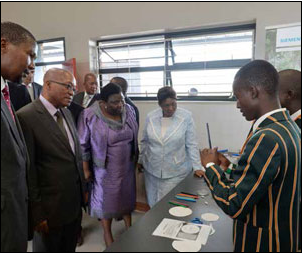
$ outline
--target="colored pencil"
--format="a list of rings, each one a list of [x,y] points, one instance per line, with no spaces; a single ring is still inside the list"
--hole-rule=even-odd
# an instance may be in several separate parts
[[[183,194],[189,195],[197,197],[200,197],[198,195],[185,192],[180,192]]]
[[[182,200],[193,202],[196,202],[196,200],[191,198],[181,197],[179,196],[175,196],[177,199]]]
[[[197,199],[200,197],[193,196],[193,195],[181,194],[177,194],[177,196],[186,197]]]

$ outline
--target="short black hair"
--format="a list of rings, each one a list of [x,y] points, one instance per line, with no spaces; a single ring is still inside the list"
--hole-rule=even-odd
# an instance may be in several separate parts
[[[90,76],[96,78],[95,74],[91,73],[87,73],[84,77],[84,83],[87,82],[87,81]]]
[[[257,86],[262,87],[265,92],[269,95],[271,96],[275,96],[278,94],[279,82],[279,76],[277,71],[273,65],[268,62],[264,60],[254,60],[240,68],[235,77],[235,81],[241,79],[241,84],[249,86],[249,85],[253,86]]]
[[[289,89],[293,89],[295,93],[295,98],[300,99],[301,99],[302,95],[302,91],[301,93],[302,87],[302,76],[301,71],[300,71],[293,69],[286,69],[279,72],[280,84],[282,81],[283,80],[288,84],[289,88]]]
[[[101,89],[100,100],[107,102],[109,97],[112,95],[116,94],[120,94],[122,92],[121,87],[113,83],[109,83]]]
[[[15,45],[19,45],[19,44],[31,41],[36,42],[36,40],[32,33],[23,27],[15,23],[11,22],[1,22],[1,38],[4,38],[9,42]]]
[[[163,101],[167,99],[168,98],[177,99],[177,97],[176,93],[173,89],[172,87],[166,86],[161,88],[158,91],[157,97],[159,105],[161,105]]]
[[[128,84],[127,80],[122,77],[120,77],[116,76],[118,77],[114,77],[109,81],[116,84],[120,86],[122,89],[123,94],[126,95],[126,93],[128,88]]]

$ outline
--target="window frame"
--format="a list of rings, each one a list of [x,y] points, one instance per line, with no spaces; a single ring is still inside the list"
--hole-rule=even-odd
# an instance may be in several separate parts
[[[135,73],[149,71],[166,71],[165,83],[163,86],[169,86],[173,87],[171,72],[181,70],[201,70],[201,64],[205,66],[202,70],[223,69],[228,69],[239,68],[253,60],[255,56],[256,23],[250,23],[244,24],[226,26],[207,28],[185,30],[181,31],[163,32],[143,35],[104,39],[97,40],[97,46],[100,47],[100,43],[120,41],[134,39],[140,39],[159,36],[164,36],[165,64],[162,66],[138,67],[113,68],[109,69],[101,69],[99,66],[99,73],[100,87],[102,87],[102,74],[125,73]],[[197,62],[177,63],[174,62],[174,58],[172,56],[173,65],[169,65],[169,44],[172,43],[172,39],[184,38],[192,36],[200,36],[231,32],[238,32],[240,31],[253,31],[252,45],[252,59],[221,60]],[[182,96],[178,95],[178,100],[191,101],[236,101],[233,96],[188,96]],[[128,96],[132,99],[141,101],[148,100],[157,100],[156,96],[145,97],[143,96]],[[146,45],[158,43],[156,42],[147,42]],[[98,59],[100,59],[100,54],[98,49]]]
[[[37,45],[40,44],[51,42],[58,41],[63,41],[64,56],[64,60],[62,61],[46,62],[41,62],[35,63],[35,66],[40,66],[55,65],[64,63],[66,60],[66,52],[65,37],[60,37],[58,38],[54,38],[50,39],[40,40],[37,41]]]

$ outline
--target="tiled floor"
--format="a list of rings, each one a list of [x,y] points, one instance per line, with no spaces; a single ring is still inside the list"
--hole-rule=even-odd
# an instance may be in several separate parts
[[[105,250],[105,243],[103,237],[103,230],[100,223],[97,219],[93,218],[92,218],[86,214],[84,214],[82,224],[84,236],[84,242],[82,246],[78,247],[77,247],[76,251],[79,252],[100,252]],[[124,222],[122,221],[116,221],[114,220],[112,224],[112,228],[114,239],[115,239],[121,235],[125,230]],[[135,211],[132,215],[132,220],[133,224],[144,215],[144,213],[136,212]],[[32,242],[28,242],[28,252],[32,252]]]

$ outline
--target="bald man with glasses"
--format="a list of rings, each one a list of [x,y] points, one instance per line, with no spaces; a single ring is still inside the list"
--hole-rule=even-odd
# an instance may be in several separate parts
[[[30,164],[28,181],[29,187],[29,201],[31,208],[31,215],[34,229],[33,252],[40,252],[75,251],[78,233],[81,220],[81,207],[84,206],[84,178],[80,145],[71,113],[65,108],[71,103],[74,92],[74,77],[70,72],[60,69],[51,69],[44,75],[44,81],[43,90],[39,98],[32,103],[22,108],[17,114],[21,124],[29,152]]]

